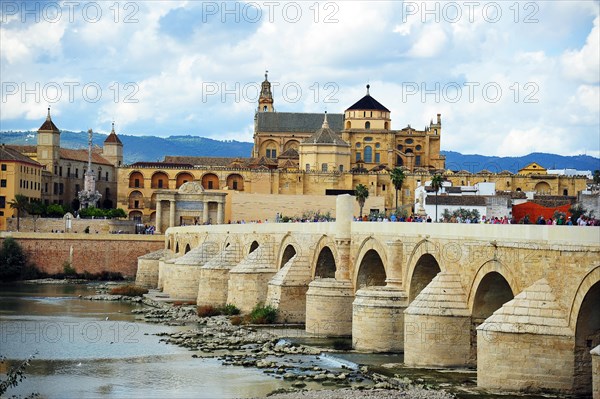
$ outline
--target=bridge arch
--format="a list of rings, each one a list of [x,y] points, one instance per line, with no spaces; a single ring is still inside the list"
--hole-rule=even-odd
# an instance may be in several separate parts
[[[387,255],[384,247],[379,241],[372,237],[368,237],[363,241],[359,247],[353,272],[353,281],[355,290],[369,286],[385,286],[385,281],[387,277]]]
[[[293,256],[300,256],[301,250],[300,246],[294,239],[290,233],[287,233],[283,238],[279,247],[277,259],[277,269],[281,269]]]
[[[257,240],[255,240],[251,242],[249,247],[248,254],[249,254],[255,251],[260,245]]]
[[[425,239],[417,243],[409,258],[407,270],[404,280],[408,282],[407,288],[409,303],[413,301],[416,297],[433,279],[437,274],[445,269],[440,261],[441,259],[439,248],[434,244]]]
[[[331,278],[335,277],[335,270],[337,269],[338,257],[336,246],[334,240],[330,237],[324,234],[318,241],[313,254],[313,258],[311,262],[311,276],[314,278]]]
[[[480,267],[474,277],[467,294],[468,296],[468,308],[473,316],[477,293],[480,288],[485,290],[478,293],[482,296],[489,289],[488,284],[503,284],[499,278],[500,276],[508,286],[512,296],[509,300],[521,291],[516,279],[511,270],[497,260],[489,260]],[[498,274],[487,278],[485,277],[492,272]],[[482,286],[482,282],[485,278],[485,286]],[[502,285],[504,292],[506,287]],[[502,306],[504,302],[497,308]],[[477,299],[482,299],[481,296]]]
[[[592,391],[592,363],[590,351],[600,344],[600,312],[597,311],[600,307],[600,265],[597,265],[583,278],[577,290],[573,303],[569,317],[569,323],[572,327],[575,333],[575,345],[574,354],[575,358],[574,367],[574,393],[583,396],[591,395]]]

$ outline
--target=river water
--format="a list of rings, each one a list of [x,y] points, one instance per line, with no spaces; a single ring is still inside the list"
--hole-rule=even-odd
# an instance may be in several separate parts
[[[47,398],[211,398],[254,397],[263,396],[278,388],[289,386],[287,382],[268,376],[256,369],[227,366],[212,358],[192,358],[189,350],[160,342],[156,333],[181,331],[187,327],[170,327],[137,321],[131,312],[137,305],[125,302],[90,301],[79,299],[78,295],[94,295],[93,286],[79,285],[20,285],[0,285],[0,354],[9,360],[7,365],[34,355],[30,366],[26,370],[27,379],[6,393],[12,395],[26,395],[36,392]]]

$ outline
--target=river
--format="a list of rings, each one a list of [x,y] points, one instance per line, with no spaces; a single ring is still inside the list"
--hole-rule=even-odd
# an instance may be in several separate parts
[[[158,398],[207,398],[258,397],[289,384],[284,381],[265,375],[258,369],[224,366],[214,358],[192,358],[189,350],[160,342],[156,333],[181,331],[187,328],[149,324],[136,320],[131,310],[138,306],[127,302],[112,302],[80,300],[78,295],[94,295],[93,285],[18,284],[14,285],[0,285],[0,354],[11,361],[22,360],[34,354],[31,364],[26,370],[26,379],[6,394],[25,395],[36,392],[47,398],[115,398],[131,397]]]

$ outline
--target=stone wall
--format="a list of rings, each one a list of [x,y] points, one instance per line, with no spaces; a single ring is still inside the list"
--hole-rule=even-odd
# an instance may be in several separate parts
[[[592,353],[592,368],[593,390],[593,399],[600,399],[600,346],[598,346],[592,350],[591,355]]]
[[[135,221],[131,220],[95,219],[82,219],[72,218],[70,233],[78,234],[84,234],[84,230],[88,227],[91,234],[105,234],[117,232],[122,232],[127,234],[131,234],[135,233]],[[66,232],[66,222],[64,218],[37,218],[35,221],[33,217],[21,217],[19,224],[19,232],[36,232],[41,233],[62,232]],[[6,229],[8,232],[17,231],[17,218],[7,218]]]
[[[229,192],[230,209],[226,209],[226,223],[229,219],[233,222],[242,220],[249,221],[259,219],[263,221],[267,219],[270,221],[275,221],[276,212],[288,217],[301,216],[304,211],[319,211],[322,213],[330,212],[331,216],[335,216],[336,196],[312,195],[281,195],[259,194],[250,194],[234,192]],[[362,214],[368,214],[370,209],[378,209],[383,213],[385,198],[382,196],[375,196],[367,198]],[[354,215],[358,217],[359,211],[358,202],[354,201]]]
[[[65,262],[70,262],[78,273],[119,272],[128,277],[134,277],[137,269],[138,257],[157,250],[164,247],[164,236],[115,234],[106,235],[84,234],[0,233],[0,245],[6,237],[12,236],[30,256],[30,260],[42,271],[50,274],[62,273]]]

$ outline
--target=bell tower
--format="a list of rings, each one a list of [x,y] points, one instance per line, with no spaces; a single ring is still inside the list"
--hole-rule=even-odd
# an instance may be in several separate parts
[[[60,146],[60,131],[52,121],[50,113],[50,109],[48,106],[48,112],[46,120],[38,130],[37,141],[37,161],[46,167],[46,169],[52,173],[53,169],[53,166],[57,164],[60,158],[59,154]]]
[[[272,91],[271,90],[271,84],[268,80],[268,69],[265,73],[265,79],[262,83],[261,87],[261,91],[258,103],[258,112],[274,112]]]

